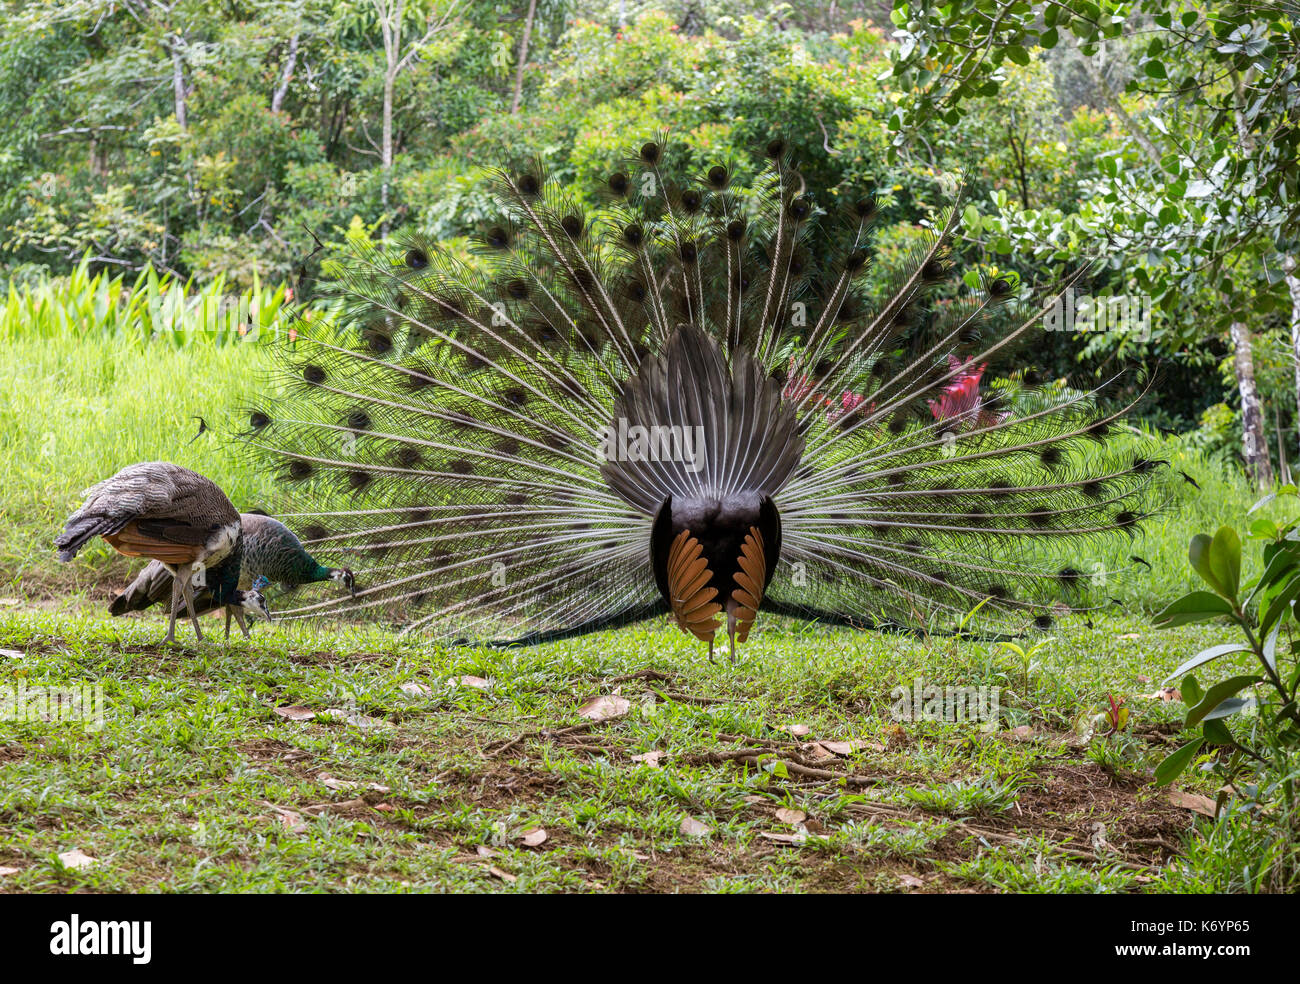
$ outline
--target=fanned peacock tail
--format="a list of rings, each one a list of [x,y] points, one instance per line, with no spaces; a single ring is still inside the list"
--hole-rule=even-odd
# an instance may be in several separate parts
[[[664,141],[655,141],[609,176],[594,211],[561,190],[538,166],[493,174],[504,217],[478,231],[470,256],[456,255],[410,233],[383,250],[359,248],[334,287],[345,302],[345,330],[335,337],[298,324],[296,341],[283,349],[273,397],[252,411],[247,440],[313,508],[289,517],[313,553],[353,567],[366,589],[282,613],[282,617],[338,614],[399,619],[409,627],[467,639],[548,639],[672,611],[683,628],[709,641],[722,621],[743,640],[759,609],[860,624],[953,622],[974,608],[1013,627],[1046,618],[1052,605],[1086,606],[1090,600],[1089,539],[1133,534],[1142,516],[1152,462],[1119,460],[1108,439],[1117,414],[1098,410],[1097,392],[1018,390],[991,399],[978,390],[984,366],[1020,359],[1047,306],[1027,305],[1002,277],[941,306],[927,301],[929,289],[949,281],[956,208],[943,212],[881,301],[872,302],[874,199],[860,196],[826,216],[778,140],[767,147],[768,164],[749,191],[738,190],[726,165],[684,177],[668,169]]]

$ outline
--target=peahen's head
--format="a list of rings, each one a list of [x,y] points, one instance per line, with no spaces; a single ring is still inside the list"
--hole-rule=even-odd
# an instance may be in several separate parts
[[[356,594],[355,579],[352,570],[348,568],[331,568],[329,576],[330,580],[345,586],[354,598]]]
[[[269,585],[269,579],[264,576],[259,576],[248,590],[236,590],[229,603],[240,607],[251,615],[263,618],[270,623],[274,621],[267,602],[262,592]]]

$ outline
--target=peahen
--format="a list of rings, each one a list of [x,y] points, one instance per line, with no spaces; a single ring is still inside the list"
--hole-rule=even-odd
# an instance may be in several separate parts
[[[355,594],[354,576],[350,569],[325,567],[309,554],[295,535],[282,523],[262,513],[244,513],[240,515],[243,535],[243,547],[238,582],[240,588],[251,589],[255,579],[278,583],[282,590],[288,591],[305,584],[329,581],[341,584]],[[112,600],[109,609],[112,615],[119,616],[131,611],[141,611],[172,598],[173,576],[164,564],[156,560],[150,562],[124,590]],[[214,603],[211,591],[206,588],[195,594],[196,615],[201,616],[222,607]],[[227,606],[226,635],[229,636],[231,608]]]
[[[238,582],[244,544],[240,516],[218,485],[196,472],[167,462],[155,461],[131,465],[83,492],[85,503],[71,516],[55,542],[59,561],[68,562],[95,536],[100,536],[127,557],[148,557],[164,566],[172,576],[169,628],[164,642],[174,641],[175,626],[182,596],[193,622],[197,640],[203,637],[195,610],[194,586],[209,590],[215,607],[231,606],[243,628],[245,611],[271,618],[267,605],[259,590],[240,590]]]
[[[1005,626],[1050,625],[1053,609],[1084,607],[1100,564],[1086,565],[1087,540],[1134,533],[1147,510],[1151,461],[1119,458],[1111,427],[1124,410],[1104,411],[1097,391],[1023,386],[1022,371],[1054,298],[1038,306],[1007,276],[984,277],[979,289],[954,290],[951,245],[958,209],[944,210],[884,292],[872,289],[874,197],[849,195],[827,216],[779,139],[747,192],[733,186],[734,170],[718,163],[697,175],[671,171],[664,141],[649,142],[607,178],[594,208],[560,189],[538,165],[492,172],[504,217],[480,229],[468,258],[410,233],[386,250],[359,248],[336,283],[346,327],[331,335],[302,322],[283,353],[277,394],[251,410],[246,439],[311,506],[300,530],[313,550],[350,557],[369,585],[355,597],[318,601],[281,614],[294,617],[333,613],[392,618],[457,640],[538,642],[671,612],[679,627],[711,645],[724,626],[734,652],[762,610],[860,627],[956,623],[976,607]],[[991,366],[1011,381],[994,392],[980,383]]]

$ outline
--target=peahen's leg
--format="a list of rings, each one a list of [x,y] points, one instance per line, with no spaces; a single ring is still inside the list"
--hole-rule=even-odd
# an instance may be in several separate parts
[[[202,641],[202,634],[192,590],[192,570],[186,573],[182,585],[182,590],[189,615],[194,626],[197,641]]]
[[[240,608],[227,608],[228,612],[233,612],[235,618],[246,640],[247,639],[252,639],[245,614]]]
[[[229,642],[231,620],[233,608],[229,605],[225,607],[225,640]]]
[[[172,594],[170,606],[170,612],[169,629],[163,641],[165,643],[175,643],[175,627],[177,615],[180,606],[182,566],[175,569],[173,576]]]

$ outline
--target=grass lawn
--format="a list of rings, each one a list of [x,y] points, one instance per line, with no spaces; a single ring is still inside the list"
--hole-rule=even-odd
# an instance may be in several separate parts
[[[827,630],[771,619],[761,622],[736,664],[707,662],[702,646],[662,622],[535,648],[494,651],[438,648],[372,628],[258,625],[252,643],[217,641],[218,620],[208,619],[212,641],[162,649],[160,615],[112,620],[84,597],[54,609],[12,599],[0,604],[0,678],[6,688],[102,683],[106,706],[102,729],[57,720],[0,724],[0,871],[0,891],[660,891],[1103,892],[1216,891],[1241,886],[1230,848],[1206,846],[1207,820],[1150,784],[1151,769],[1174,745],[1183,706],[1148,697],[1183,658],[1221,637],[1214,626],[1157,632],[1141,617],[1067,618],[1028,666],[994,643]],[[997,725],[894,720],[891,689],[924,684],[1000,687]],[[1121,733],[1086,738],[1077,723],[1107,705],[1107,693],[1124,698],[1132,714]],[[602,694],[626,699],[602,703],[616,715],[596,722],[578,712]],[[67,866],[57,856],[76,848],[99,863]],[[291,707],[329,714],[294,721],[276,710]]]

